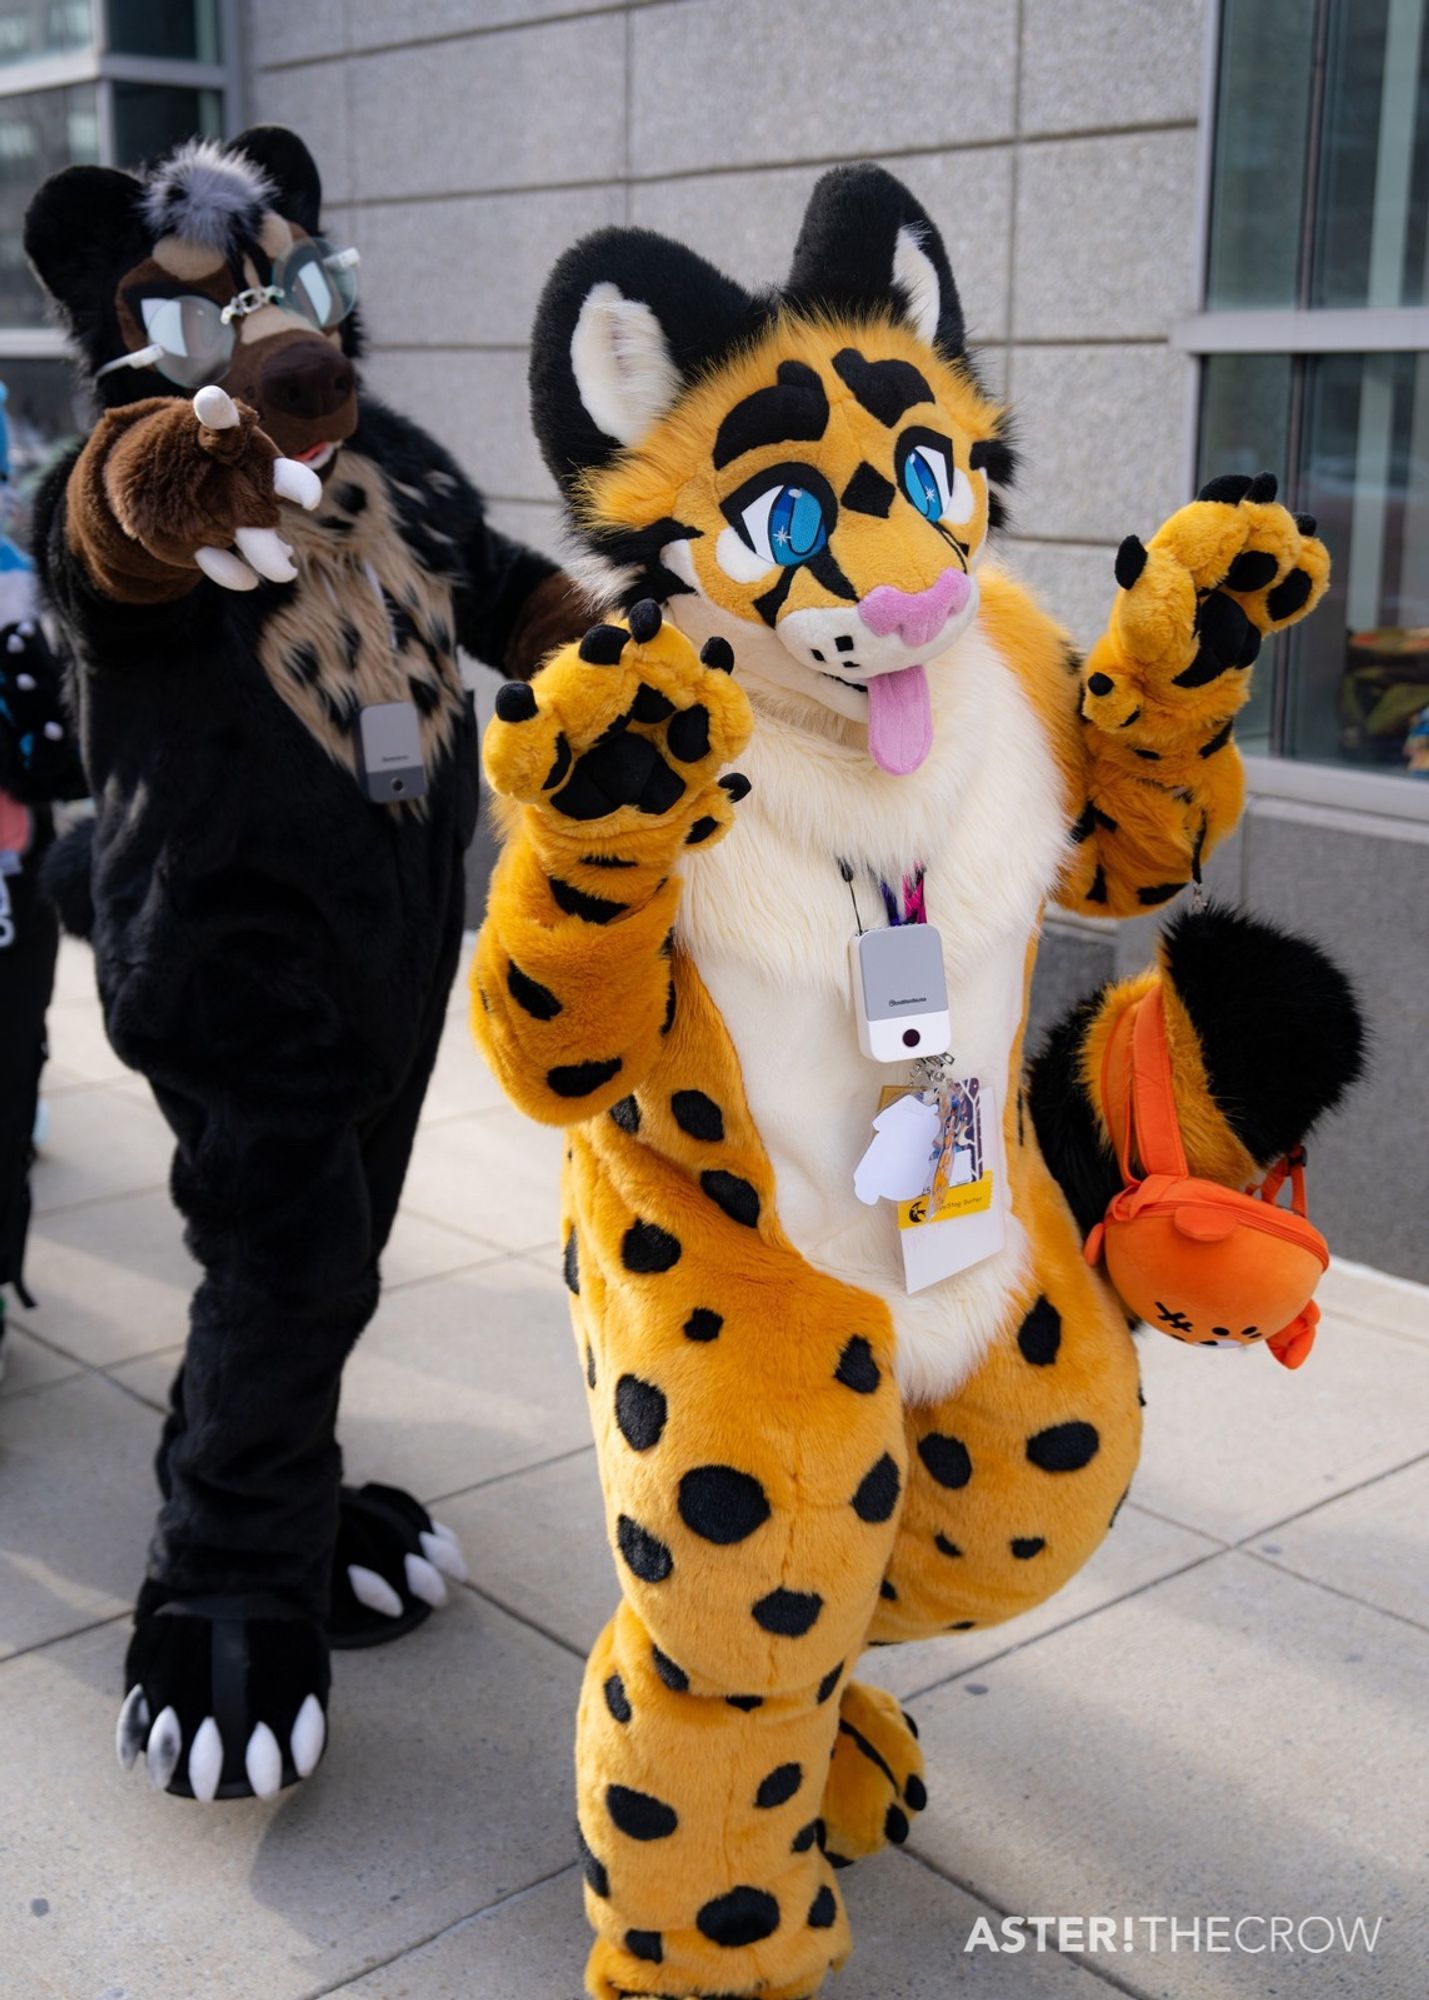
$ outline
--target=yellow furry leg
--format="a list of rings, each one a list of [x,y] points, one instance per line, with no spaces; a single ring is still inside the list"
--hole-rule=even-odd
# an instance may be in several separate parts
[[[910,1831],[909,1813],[921,1811],[928,1800],[915,1726],[889,1692],[851,1681],[842,1696],[837,1737],[823,1800],[826,1854],[834,1867],[872,1854],[888,1842],[901,1845]]]

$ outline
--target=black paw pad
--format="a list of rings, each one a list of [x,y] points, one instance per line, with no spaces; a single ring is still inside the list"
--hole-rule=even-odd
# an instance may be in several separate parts
[[[1118,549],[1114,565],[1114,575],[1119,586],[1129,590],[1141,576],[1147,562],[1147,551],[1137,536],[1126,537]]]
[[[1259,654],[1262,642],[1262,635],[1254,625],[1248,624],[1244,641],[1234,663],[1239,670],[1253,665]]]
[[[527,682],[504,682],[497,691],[494,704],[497,717],[507,723],[514,724],[534,718],[538,712],[538,704],[533,690]]]
[[[1273,582],[1278,566],[1277,559],[1269,551],[1246,549],[1235,558],[1226,573],[1222,583],[1225,589],[1242,593],[1258,590]]]
[[[1261,471],[1251,481],[1244,498],[1253,503],[1267,503],[1275,500],[1278,490],[1278,480],[1271,471]]]
[[[675,711],[675,704],[656,688],[642,682],[638,688],[631,709],[631,714],[636,721],[652,725],[667,720]]]
[[[1265,605],[1272,618],[1278,621],[1290,617],[1303,606],[1311,594],[1312,580],[1307,572],[1298,568],[1291,571],[1287,577],[1268,594]]]
[[[579,657],[588,664],[611,666],[619,663],[628,635],[621,628],[601,623],[587,631],[578,648]]]
[[[709,638],[701,649],[699,656],[701,663],[712,669],[732,674],[735,663],[733,649],[728,640],[718,634]]]
[[[709,753],[709,712],[702,704],[695,704],[676,715],[670,724],[667,733],[667,740],[671,753],[686,763],[696,762]]]
[[[629,627],[631,636],[640,644],[648,644],[657,636],[663,622],[661,608],[654,599],[642,599],[629,612]]]
[[[1227,474],[1213,478],[1199,489],[1197,500],[1237,504],[1245,497],[1251,488],[1252,482],[1249,476],[1238,474]]]
[[[1104,696],[1112,691],[1114,684],[1110,676],[1100,672],[1090,675],[1087,684],[1089,690],[1093,695]]]
[[[733,803],[741,802],[752,790],[751,781],[741,772],[731,772],[720,778],[718,782]]]

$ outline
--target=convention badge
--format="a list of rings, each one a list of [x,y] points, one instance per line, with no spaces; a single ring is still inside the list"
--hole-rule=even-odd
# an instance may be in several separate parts
[[[854,1192],[860,1201],[871,1206],[881,1199],[905,1202],[926,1190],[936,1161],[943,1122],[937,1101],[909,1090],[895,1089],[891,1101],[881,1108],[874,1121],[874,1137],[854,1170]]]
[[[996,1095],[990,1084],[976,1076],[944,1079],[937,1093],[940,1119],[936,1156],[926,1188],[898,1204],[897,1219],[907,1289],[911,1294],[972,1267],[1003,1248],[1006,1236],[1007,1181]]]
[[[948,1049],[951,1032],[942,943],[939,932],[929,923],[908,923],[859,932],[850,942],[853,1003],[860,1049],[873,1060],[890,1063],[940,1055]]]

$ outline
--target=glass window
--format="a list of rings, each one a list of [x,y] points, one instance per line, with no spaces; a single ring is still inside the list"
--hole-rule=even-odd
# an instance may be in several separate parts
[[[109,44],[118,53],[215,63],[222,60],[217,0],[108,0]]]
[[[0,64],[24,61],[49,54],[64,53],[90,45],[93,29],[90,0],[0,0]]]
[[[45,176],[71,163],[94,163],[100,158],[94,86],[87,85],[0,98],[0,325],[31,327],[46,323],[45,301],[25,262],[21,238],[24,214],[33,193]]]
[[[1219,471],[1283,466],[1290,476],[1290,505],[1314,514],[1335,562],[1330,590],[1315,615],[1268,645],[1256,670],[1256,689],[1240,734],[1247,749],[1276,749],[1296,759],[1429,772],[1429,354],[1401,353],[1291,357],[1219,355],[1207,359],[1203,377],[1200,465],[1202,478]]]
[[[21,548],[30,548],[30,511],[36,486],[56,454],[86,431],[93,417],[73,366],[67,360],[0,360],[0,379],[7,393],[5,412],[9,429],[10,475],[5,531]]]
[[[1211,204],[1211,232],[1206,294],[1211,308],[1293,307],[1298,295],[1316,19],[1315,0],[1224,0]]]
[[[222,136],[222,100],[220,91],[118,81],[113,87],[115,163],[129,168],[169,150],[172,146],[194,135]]]
[[[1311,304],[1339,307],[1413,306],[1424,303],[1425,228],[1429,226],[1429,45],[1423,0],[1341,0],[1329,9]]]

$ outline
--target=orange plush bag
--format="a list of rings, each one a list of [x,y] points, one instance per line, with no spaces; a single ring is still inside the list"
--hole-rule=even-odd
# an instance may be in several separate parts
[[[1119,1130],[1118,1159],[1125,1184],[1087,1240],[1084,1253],[1089,1264],[1102,1262],[1120,1297],[1148,1323],[1190,1344],[1251,1344],[1264,1341],[1284,1366],[1297,1368],[1311,1352],[1319,1313],[1311,1295],[1329,1262],[1328,1245],[1306,1217],[1303,1149],[1286,1156],[1253,1191],[1242,1192],[1189,1175],[1176,1113],[1161,991],[1158,985],[1123,1015],[1108,1042],[1103,1065],[1103,1098],[1114,1133]],[[1276,1199],[1288,1176],[1292,1187],[1292,1209],[1279,1208]],[[1133,1137],[1141,1178],[1133,1169]]]

